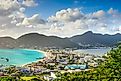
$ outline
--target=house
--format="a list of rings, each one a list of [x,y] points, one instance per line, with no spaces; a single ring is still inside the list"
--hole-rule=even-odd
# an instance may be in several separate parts
[[[53,66],[55,65],[55,62],[50,62],[52,63],[47,63],[48,65]]]
[[[67,65],[68,64],[67,59],[60,59],[56,61],[60,64]]]
[[[85,61],[85,60],[82,56],[79,61],[80,63],[84,63]]]
[[[95,58],[92,56],[85,56],[84,58],[85,62],[91,61]]]
[[[96,61],[99,60],[101,61],[104,61],[106,59],[98,57],[93,59]]]
[[[48,81],[52,81],[57,78],[55,74],[52,72],[50,72],[50,76],[44,76],[44,79]]]
[[[87,69],[88,67],[86,64],[82,65],[73,64],[71,65],[64,66],[66,67],[63,69],[70,70],[68,69],[74,70],[75,69],[79,69],[84,70],[82,69]]]
[[[96,62],[92,62],[94,63],[88,63],[89,66],[96,67],[98,66],[98,63]]]
[[[3,72],[0,72],[0,77],[5,75],[4,74]]]

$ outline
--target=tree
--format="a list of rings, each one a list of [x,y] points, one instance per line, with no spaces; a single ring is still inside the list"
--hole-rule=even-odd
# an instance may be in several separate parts
[[[15,78],[11,77],[0,77],[0,81],[17,81]]]
[[[63,81],[61,80],[66,81],[86,81],[90,80],[95,81],[99,80],[100,81],[121,81],[121,44],[119,44],[117,48],[113,49],[109,52],[105,58],[105,61],[100,64],[98,68],[95,68],[90,71],[87,72],[85,71],[73,73],[68,73],[62,74],[61,79],[58,79],[54,81],[60,81],[58,80]]]
[[[33,79],[30,80],[33,81],[44,81],[37,78],[33,78]]]

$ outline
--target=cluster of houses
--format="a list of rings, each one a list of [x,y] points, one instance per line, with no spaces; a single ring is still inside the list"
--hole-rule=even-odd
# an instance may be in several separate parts
[[[41,60],[35,63],[28,64],[24,66],[20,67],[14,67],[15,70],[16,68],[16,72],[11,74],[11,76],[16,76],[20,74],[18,73],[24,73],[25,76],[36,75],[43,74],[41,73],[49,74],[50,72],[51,76],[43,76],[44,79],[49,80],[57,77],[55,75],[54,73],[61,72],[61,73],[64,72],[70,72],[71,69],[72,72],[76,72],[76,70],[80,71],[84,70],[82,71],[90,69],[92,67],[97,67],[99,63],[99,62],[104,61],[104,58],[97,56],[86,54],[81,54],[73,53],[73,51],[61,50],[54,50],[50,49],[48,50],[43,50],[48,53],[49,53],[49,56],[45,58],[41,61]],[[0,72],[0,76],[4,76],[7,75],[8,71],[7,69],[2,69],[1,71],[0,69],[1,74]]]

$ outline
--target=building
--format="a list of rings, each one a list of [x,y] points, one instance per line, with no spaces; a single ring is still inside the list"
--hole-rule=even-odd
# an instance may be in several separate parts
[[[68,69],[74,70],[75,69],[79,69],[84,70],[82,69],[87,69],[88,67],[86,64],[82,65],[73,64],[71,65],[64,66],[66,67],[63,69],[70,70]]]

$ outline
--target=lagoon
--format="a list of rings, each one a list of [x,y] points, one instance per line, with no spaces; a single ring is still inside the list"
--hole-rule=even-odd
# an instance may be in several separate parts
[[[18,66],[22,66],[22,65],[34,62],[38,60],[37,58],[44,58],[45,56],[45,54],[37,50],[23,49],[0,49],[0,65],[4,65],[6,67],[12,65]],[[87,54],[92,54],[98,56],[96,55],[101,56],[103,55],[112,49],[108,48],[103,48],[101,49],[81,49],[73,51],[76,52]],[[7,58],[9,60],[7,63]]]
[[[0,65],[4,65],[4,67],[11,66],[9,65],[22,66],[24,64],[31,63],[37,61],[37,58],[44,58],[45,57],[45,53],[44,55],[43,53],[36,50],[24,49],[0,49]],[[8,58],[8,62],[7,60]]]
[[[74,52],[78,53],[89,54],[97,56],[102,56],[111,50],[111,48],[100,48],[96,49],[83,49],[75,50]]]

